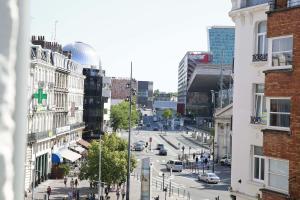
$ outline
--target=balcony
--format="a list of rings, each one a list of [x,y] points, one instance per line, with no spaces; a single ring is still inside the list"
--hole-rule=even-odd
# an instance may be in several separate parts
[[[79,122],[71,125],[70,126],[71,131],[75,129],[81,128],[85,128],[85,123],[83,122]]]
[[[251,116],[250,118],[250,122],[251,124],[262,125],[266,125],[267,123],[267,122],[263,117]]]
[[[242,0],[241,7],[242,8],[250,7],[262,4],[268,3],[268,0],[244,0],[243,2]]]
[[[274,11],[284,9],[296,7],[300,7],[300,0],[271,0],[269,1],[270,7],[270,11]]]
[[[27,139],[28,137],[27,141],[28,143],[32,143],[37,141],[40,140],[45,139],[49,137],[49,138],[56,134],[54,130],[52,131],[48,131],[36,132],[28,134]]]
[[[255,62],[267,61],[268,59],[268,54],[254,54],[252,57],[252,61]]]

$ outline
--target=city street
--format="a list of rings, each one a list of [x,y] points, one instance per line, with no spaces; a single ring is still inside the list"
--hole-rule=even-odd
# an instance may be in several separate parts
[[[223,200],[230,200],[228,189],[230,185],[230,169],[231,168],[217,165],[215,167],[215,173],[221,178],[221,182],[217,184],[208,184],[197,180],[198,171],[196,173],[190,169],[185,169],[181,172],[173,172],[171,177],[170,172],[166,170],[166,162],[171,159],[176,160],[178,159],[178,155],[181,154],[181,149],[177,150],[161,138],[160,134],[167,135],[168,140],[173,143],[178,144],[179,142],[181,146],[185,146],[186,152],[190,146],[191,148],[190,152],[197,152],[206,151],[204,149],[181,136],[185,132],[172,132],[170,131],[166,133],[164,132],[162,133],[158,131],[145,131],[141,130],[132,132],[132,143],[142,140],[149,143],[149,138],[152,137],[152,141],[151,145],[152,149],[151,151],[145,149],[144,151],[140,152],[134,151],[134,156],[135,154],[139,163],[137,169],[133,172],[136,174],[140,174],[140,162],[142,158],[150,157],[152,162],[152,187],[156,187],[161,183],[163,178],[161,173],[165,173],[165,185],[170,184],[176,188],[174,193],[178,191],[178,187],[179,189],[187,194],[189,193],[191,198],[195,200],[209,199],[213,200],[218,197]],[[168,154],[167,156],[162,156],[158,155],[158,150],[155,151],[157,144],[163,144],[167,150]],[[121,137],[127,137],[127,133],[123,133]],[[202,174],[202,169],[198,172]],[[204,170],[210,172],[212,170]]]

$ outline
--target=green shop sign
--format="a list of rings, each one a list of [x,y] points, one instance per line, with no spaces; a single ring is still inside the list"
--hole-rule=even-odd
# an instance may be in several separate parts
[[[46,101],[47,97],[47,94],[45,93],[43,93],[43,89],[41,88],[39,88],[37,93],[34,93],[34,98],[37,99],[38,99],[38,104],[42,104],[42,102],[45,98]]]

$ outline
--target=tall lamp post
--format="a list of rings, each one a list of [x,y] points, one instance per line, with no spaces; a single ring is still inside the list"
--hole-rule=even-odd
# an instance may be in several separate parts
[[[212,122],[212,126],[214,126],[215,120],[215,115],[214,117],[215,113],[215,91],[213,90],[211,90],[212,102],[213,106],[213,110],[212,114],[213,114]],[[215,155],[215,147],[214,134],[216,133],[213,133],[212,141],[213,143],[213,147],[211,148],[213,148],[212,152],[213,160],[212,170],[214,173],[214,169]]]
[[[101,134],[100,132],[99,145],[99,181],[98,190],[98,194],[99,200],[102,200],[103,199],[102,194],[102,186],[101,171],[101,166],[102,162],[101,164],[102,154],[101,156],[102,152],[101,138]]]
[[[128,150],[127,167],[127,174],[126,191],[126,200],[129,200],[130,188],[130,174],[131,160],[130,162],[131,154],[131,113],[132,95],[132,63],[131,61],[130,79],[130,81],[129,85],[127,85],[129,88],[129,122],[128,127],[129,125],[128,136]]]

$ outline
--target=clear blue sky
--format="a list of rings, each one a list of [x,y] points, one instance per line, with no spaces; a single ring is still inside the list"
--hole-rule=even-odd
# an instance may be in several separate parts
[[[108,76],[123,77],[128,77],[130,72],[130,61],[133,60],[133,76],[139,80],[148,80],[154,82],[154,88],[164,91],[177,91],[177,76],[178,64],[187,50],[207,50],[207,27],[214,25],[234,25],[228,15],[232,3],[228,0],[112,0],[31,0],[31,30],[32,34],[40,35],[44,35],[50,40],[54,31],[54,22],[58,19],[56,37],[57,41],[63,44],[63,45],[74,41],[81,41],[92,45],[96,50],[101,58],[103,67],[106,71]]]

